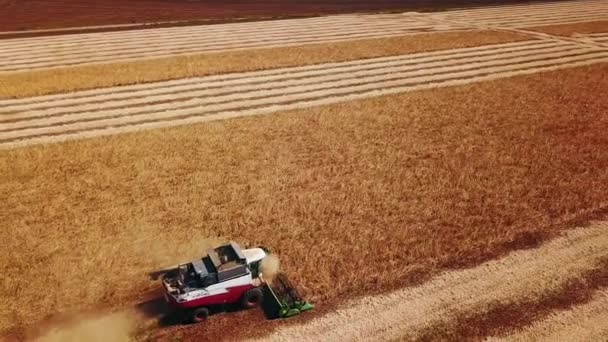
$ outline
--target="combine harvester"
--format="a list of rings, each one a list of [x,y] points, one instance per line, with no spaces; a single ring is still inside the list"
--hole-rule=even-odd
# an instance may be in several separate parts
[[[165,299],[171,308],[181,314],[186,322],[197,323],[205,321],[211,312],[222,311],[228,305],[238,305],[246,309],[253,308],[261,305],[268,318],[286,318],[314,308],[311,304],[302,299],[295,288],[289,281],[284,273],[278,274],[272,282],[266,281],[260,270],[260,265],[263,259],[268,256],[268,251],[263,248],[255,248],[243,250],[234,241],[227,244],[208,251],[207,255],[199,259],[162,271],[162,281]]]

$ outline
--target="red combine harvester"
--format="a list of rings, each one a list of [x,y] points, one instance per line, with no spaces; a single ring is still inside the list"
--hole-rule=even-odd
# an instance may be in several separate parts
[[[165,271],[162,280],[165,299],[170,306],[182,312],[188,322],[198,323],[206,320],[211,310],[229,304],[239,304],[244,308],[252,308],[262,304],[266,314],[270,317],[288,317],[312,309],[312,305],[303,300],[288,280],[284,274],[280,274],[272,284],[266,283],[260,270],[260,264],[267,255],[267,251],[262,248],[254,248],[242,250],[234,241],[225,245],[209,250],[206,256],[196,260]]]

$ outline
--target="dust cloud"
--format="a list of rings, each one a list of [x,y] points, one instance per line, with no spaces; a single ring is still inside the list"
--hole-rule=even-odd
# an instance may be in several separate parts
[[[269,254],[262,260],[260,266],[260,270],[263,276],[267,281],[272,282],[277,275],[280,271],[280,262],[278,256],[274,254]]]
[[[33,340],[37,342],[79,342],[83,341],[92,342],[103,342],[107,341],[122,342],[127,342],[131,340],[130,336],[134,331],[136,327],[136,318],[133,314],[122,312],[98,316],[90,316],[76,322],[67,323],[48,328],[50,329],[40,337]]]

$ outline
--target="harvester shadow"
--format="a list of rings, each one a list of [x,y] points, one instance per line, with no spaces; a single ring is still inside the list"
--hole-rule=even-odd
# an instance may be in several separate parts
[[[159,318],[168,313],[168,307],[165,302],[163,297],[159,297],[137,304],[135,310],[144,317],[150,319]]]
[[[162,296],[157,298],[151,299],[141,303],[137,304],[135,308],[138,313],[144,317],[148,319],[152,319],[156,320],[159,326],[163,327],[176,325],[180,325],[183,321],[179,315],[175,312],[171,310]]]
[[[135,310],[144,317],[150,319],[155,319],[160,327],[165,327],[188,324],[182,312],[171,310],[162,296],[141,303],[136,305]],[[233,313],[244,311],[249,311],[236,304],[225,304],[225,305],[209,307],[210,311],[209,314],[212,316],[220,314]]]

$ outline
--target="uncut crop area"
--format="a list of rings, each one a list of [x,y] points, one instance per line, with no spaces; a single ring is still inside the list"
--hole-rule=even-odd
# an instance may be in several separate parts
[[[115,340],[416,340],[599,341],[608,339],[608,133],[608,2],[589,0],[486,6],[431,12],[345,14],[292,19],[71,34],[32,32],[35,37],[15,38],[12,32],[0,33],[0,220],[4,234],[0,254],[5,276],[0,284],[0,340],[89,340],[108,330]],[[214,315],[203,325],[167,323],[158,284],[148,273],[197,257],[207,248],[230,239],[244,246],[265,246],[280,256],[281,267],[316,309],[287,320],[268,321],[258,309]]]

